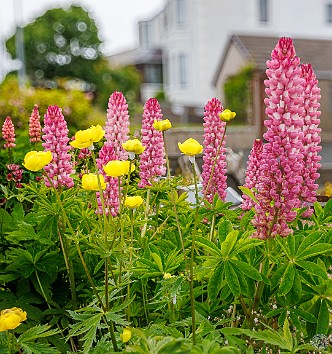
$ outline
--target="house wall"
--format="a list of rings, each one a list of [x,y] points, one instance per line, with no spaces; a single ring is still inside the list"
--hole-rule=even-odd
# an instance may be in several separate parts
[[[328,0],[268,0],[268,22],[261,22],[259,18],[259,0],[237,0],[233,1],[219,0],[165,0],[165,8],[153,18],[142,22],[141,26],[147,25],[149,36],[148,41],[144,40],[144,30],[140,31],[141,46],[153,48],[161,48],[163,52],[164,88],[167,97],[171,104],[203,108],[207,101],[218,94],[222,94],[216,90],[213,84],[213,78],[230,36],[235,33],[241,34],[286,36],[294,36],[308,38],[332,38],[332,25],[326,22],[326,11]],[[184,10],[181,23],[178,22],[180,2]],[[181,72],[181,65],[185,73]]]
[[[321,88],[321,96],[320,105],[321,117],[320,115],[321,122],[320,127],[322,130],[321,136],[323,141],[332,141],[332,80],[319,80],[318,86]]]

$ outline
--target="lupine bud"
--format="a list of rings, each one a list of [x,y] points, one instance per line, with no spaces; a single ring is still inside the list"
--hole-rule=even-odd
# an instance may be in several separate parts
[[[11,119],[9,116],[7,116],[3,124],[2,129],[2,134],[5,141],[4,148],[12,148],[16,146],[15,141],[15,129]]]
[[[226,179],[226,156],[225,141],[226,137],[225,133],[226,125],[225,121],[220,119],[220,115],[223,109],[221,103],[218,99],[214,98],[206,103],[204,114],[204,135],[203,133],[204,141],[202,175],[203,193],[208,201],[211,202],[217,193],[220,199],[225,200],[226,196],[226,190],[227,186]]]
[[[145,103],[143,115],[142,130],[141,129],[142,139],[142,143],[146,150],[140,155],[140,171],[139,175],[141,180],[137,186],[145,188],[144,187],[148,186],[159,177],[164,175],[166,172],[166,166],[165,153],[162,132],[153,128],[154,121],[162,121],[162,115],[159,103],[156,98],[151,98]]]
[[[30,142],[36,143],[41,141],[41,130],[40,117],[38,108],[37,104],[36,106],[35,104],[31,115],[29,121],[29,130]]]

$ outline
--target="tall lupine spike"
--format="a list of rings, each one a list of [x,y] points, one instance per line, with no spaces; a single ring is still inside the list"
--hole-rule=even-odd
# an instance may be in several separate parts
[[[61,110],[58,106],[54,105],[55,106],[49,106],[45,115],[44,116],[44,127],[42,130],[44,134],[42,137],[44,141],[42,144],[46,151],[51,151],[53,158],[51,162],[46,166],[44,168],[52,182],[54,187],[64,186],[70,188],[74,186],[74,182],[70,175],[73,171],[73,168],[71,160],[71,155],[67,152],[72,148],[68,143],[69,141],[67,124]],[[50,181],[45,177],[45,185],[52,188]]]
[[[300,60],[295,54],[291,38],[281,38],[267,63],[267,74],[268,78],[265,82],[267,97],[265,101],[267,106],[266,113],[269,119],[264,122],[267,128],[264,138],[268,141],[263,148],[257,198],[258,202],[255,206],[256,213],[253,222],[257,229],[252,236],[263,239],[277,236],[287,236],[293,232],[288,226],[288,222],[293,221],[296,216],[295,208],[301,205],[299,198],[300,191],[303,181],[302,175],[303,157],[303,130],[302,132],[304,110],[303,103],[303,84],[302,71],[299,66]]]
[[[12,148],[16,146],[15,141],[15,128],[10,117],[8,116],[7,116],[3,124],[2,129],[2,134],[5,141],[4,148]]]
[[[225,137],[226,139],[225,133],[226,123],[220,119],[219,115],[223,110],[221,103],[216,97],[206,103],[204,114],[204,135],[203,133],[204,141],[202,175],[203,193],[208,201],[211,202],[217,193],[220,199],[225,200],[227,194],[226,190],[227,186],[226,179],[226,148],[223,146],[226,144]]]
[[[304,137],[304,162],[302,176],[303,174],[303,185],[301,191],[301,198],[305,206],[309,203],[314,203],[316,200],[316,193],[319,185],[315,183],[321,174],[317,173],[321,166],[319,162],[321,157],[318,153],[322,148],[320,145],[321,140],[320,136],[321,130],[319,127],[320,121],[319,117],[321,113],[319,110],[320,105],[319,101],[321,97],[320,92],[320,88],[317,87],[318,81],[310,64],[303,64],[301,67],[303,76],[305,80],[304,99],[304,123],[303,127]],[[310,216],[313,210],[309,208],[304,216]]]
[[[29,121],[29,130],[30,142],[35,143],[40,142],[41,140],[41,131],[40,116],[38,108],[37,104],[36,106],[35,104],[31,115]]]
[[[249,188],[255,195],[258,188],[259,172],[260,167],[263,148],[263,143],[261,139],[256,139],[251,150],[248,158],[246,175],[245,180],[244,187]],[[251,198],[244,194],[242,198],[243,198],[243,202],[241,206],[243,210],[250,210],[254,204]]]
[[[116,156],[118,160],[125,160],[128,158],[128,154],[126,150],[122,147],[122,143],[126,142],[129,138],[129,124],[130,126],[128,107],[126,100],[122,92],[113,92],[109,99],[108,106],[106,123],[105,128],[105,136],[106,140],[105,145],[113,148]]]
[[[99,173],[103,175],[106,184],[106,188],[103,192],[106,216],[110,214],[114,216],[118,215],[119,209],[119,197],[118,178],[111,177],[106,174],[103,168],[108,162],[113,160],[117,160],[117,156],[115,154],[114,149],[110,146],[106,146],[105,143],[99,152],[99,156],[96,160],[97,165]],[[99,214],[103,214],[101,198],[99,192],[97,192],[98,209],[97,212]]]
[[[144,152],[140,156],[140,170],[139,175],[141,179],[138,185],[139,187],[143,188],[150,185],[157,178],[164,175],[166,172],[166,163],[164,146],[162,132],[154,129],[153,125],[154,121],[158,121],[162,120],[163,115],[162,115],[160,106],[156,98],[150,98],[145,104],[142,118],[143,117],[141,133],[142,137],[141,143],[145,148]]]

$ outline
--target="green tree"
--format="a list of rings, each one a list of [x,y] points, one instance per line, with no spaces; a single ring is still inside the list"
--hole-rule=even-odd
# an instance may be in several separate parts
[[[37,84],[42,80],[52,79],[60,77],[78,78],[90,84],[95,84],[97,80],[95,66],[102,58],[101,53],[99,49],[101,42],[98,36],[98,30],[95,22],[84,9],[78,6],[72,6],[68,9],[57,8],[49,10],[43,15],[37,18],[31,23],[24,27],[24,40],[27,74],[33,83]],[[15,35],[7,40],[6,45],[8,52],[14,57],[16,57],[15,44]]]

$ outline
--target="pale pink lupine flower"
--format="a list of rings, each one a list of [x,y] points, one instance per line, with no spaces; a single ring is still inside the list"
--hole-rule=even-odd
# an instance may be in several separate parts
[[[31,115],[29,121],[29,130],[30,142],[36,143],[41,141],[41,131],[40,116],[38,108],[37,104],[36,106],[35,104]]]
[[[255,206],[256,213],[253,222],[256,230],[252,236],[263,239],[277,236],[287,236],[293,232],[287,223],[294,221],[296,214],[295,208],[300,206],[299,194],[303,181],[302,175],[303,157],[303,134],[302,130],[304,110],[303,103],[303,84],[302,71],[299,65],[301,60],[296,56],[291,38],[282,37],[271,55],[271,59],[267,63],[267,74],[268,78],[265,82],[267,97],[265,101],[267,106],[266,111],[268,118],[264,123],[268,131],[263,135],[267,142],[263,148],[257,198],[258,202]]]
[[[225,133],[226,123],[220,119],[219,115],[223,110],[221,103],[216,97],[206,103],[204,114],[204,124],[203,122],[204,130],[204,142],[202,174],[203,193],[210,204],[217,193],[220,199],[225,200],[227,194],[226,190],[227,186],[226,179],[226,149],[224,146],[226,143],[225,139],[226,137]]]
[[[58,106],[54,105],[55,106],[49,106],[45,115],[44,116],[44,127],[42,130],[44,134],[42,137],[44,141],[42,144],[46,151],[51,151],[53,158],[51,162],[46,166],[44,168],[52,182],[55,188],[62,186],[69,188],[74,187],[74,182],[70,175],[73,172],[73,168],[69,151],[70,149],[67,124],[61,110]],[[47,187],[52,187],[48,179],[45,176],[45,183]]]
[[[2,129],[2,134],[5,141],[4,148],[12,148],[16,146],[15,141],[15,128],[10,117],[8,116],[7,116],[3,124]]]
[[[251,150],[248,158],[246,175],[245,180],[244,187],[249,188],[255,195],[258,187],[259,172],[261,161],[261,156],[263,148],[263,143],[261,139],[256,139]],[[243,197],[243,202],[241,206],[243,210],[250,210],[254,204],[252,199],[247,196],[248,195],[243,194],[242,199]]]
[[[116,156],[118,160],[127,160],[128,156],[128,152],[123,148],[122,143],[126,142],[129,138],[129,124],[130,126],[128,107],[126,100],[122,92],[113,92],[109,99],[107,113],[106,124],[104,129],[105,131],[105,138],[106,140],[105,145],[113,148]]]
[[[303,127],[304,137],[304,148],[303,152],[304,156],[304,162],[302,174],[303,176],[303,185],[301,191],[300,197],[303,202],[303,206],[305,206],[309,203],[313,203],[317,200],[316,195],[318,186],[315,182],[319,178],[320,174],[318,172],[320,165],[321,156],[317,153],[322,150],[320,144],[321,140],[320,136],[321,130],[319,127],[320,121],[319,117],[321,113],[319,110],[320,105],[319,101],[321,97],[320,90],[317,85],[318,81],[310,64],[305,64],[301,66],[303,76],[305,80],[304,99],[304,123]],[[303,216],[309,217],[312,213],[312,209],[308,208]]]
[[[109,161],[117,160],[117,156],[116,156],[113,148],[109,146],[104,145],[99,152],[99,156],[96,160],[99,173],[103,175],[106,184],[106,188],[103,192],[104,204],[106,215],[110,214],[114,216],[118,215],[119,209],[119,193],[118,178],[111,177],[106,174],[103,168]],[[100,197],[100,192],[96,192],[97,197],[98,207],[97,214],[103,214],[101,198]]]
[[[163,136],[161,131],[154,129],[153,125],[154,121],[158,121],[162,120],[163,115],[162,115],[160,106],[157,99],[151,97],[144,105],[143,117],[141,133],[142,137],[141,141],[145,149],[140,156],[140,170],[139,175],[141,179],[138,186],[142,188],[150,186],[152,182],[157,180],[158,177],[163,176],[166,172],[166,163],[164,145]]]

